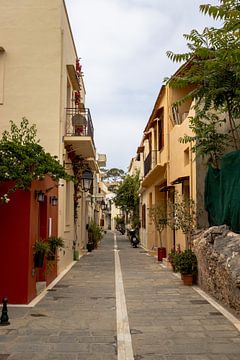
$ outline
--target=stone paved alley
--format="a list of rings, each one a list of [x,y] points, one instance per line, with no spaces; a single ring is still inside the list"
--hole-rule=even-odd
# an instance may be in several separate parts
[[[133,249],[124,236],[117,235],[117,241],[114,242],[114,235],[108,232],[98,249],[80,259],[71,269],[53,288],[48,291],[46,296],[33,307],[9,307],[8,312],[11,325],[0,328],[0,360],[56,359],[73,360],[108,360],[112,359],[127,360],[240,360],[240,332],[233,324],[195,290],[191,287],[184,286],[179,278],[170,271],[165,269],[152,257],[148,256],[142,248]],[[125,298],[121,285],[122,278],[125,292]],[[117,263],[119,254],[121,269]],[[115,275],[118,283],[115,290]]]

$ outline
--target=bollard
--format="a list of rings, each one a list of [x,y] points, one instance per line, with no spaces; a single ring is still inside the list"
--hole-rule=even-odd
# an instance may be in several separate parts
[[[0,326],[3,326],[10,325],[8,314],[7,304],[8,300],[7,298],[3,298],[2,301],[3,304],[2,309],[2,314],[0,320]]]

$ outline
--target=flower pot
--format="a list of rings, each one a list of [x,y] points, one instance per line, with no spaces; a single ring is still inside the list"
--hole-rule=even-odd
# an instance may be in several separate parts
[[[193,285],[193,275],[191,274],[181,274],[181,277],[183,281],[184,285],[188,285],[189,286]]]
[[[87,243],[87,244],[86,248],[87,246],[87,251],[90,252],[94,249],[94,244],[90,243]]]
[[[34,267],[37,268],[42,268],[44,263],[44,260],[45,252],[36,252],[34,255]]]
[[[73,255],[74,261],[78,261],[79,259],[79,251],[75,250],[74,249],[74,254]]]
[[[158,261],[162,261],[163,258],[166,258],[166,248],[164,247],[159,247],[158,250]]]

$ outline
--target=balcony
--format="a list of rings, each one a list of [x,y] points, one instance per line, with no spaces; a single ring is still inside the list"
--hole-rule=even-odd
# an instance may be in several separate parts
[[[85,108],[86,109],[80,109],[78,107],[74,108],[66,108],[66,127],[65,131],[64,142],[65,146],[71,146],[72,150],[77,155],[79,155],[85,158],[94,158],[95,160],[96,155],[96,151],[94,141],[94,130],[91,117],[90,110]]]
[[[144,161],[144,178],[157,164],[157,150],[153,150],[150,152],[149,153]]]
[[[106,167],[106,163],[107,159],[106,158],[106,154],[98,154],[97,159],[97,160],[99,167]]]
[[[162,164],[159,163],[159,151],[155,150],[152,150],[147,156],[145,160],[144,161],[144,176],[142,182],[142,187],[148,187],[152,185],[156,181],[161,179],[161,181],[165,179],[166,175],[166,163]]]

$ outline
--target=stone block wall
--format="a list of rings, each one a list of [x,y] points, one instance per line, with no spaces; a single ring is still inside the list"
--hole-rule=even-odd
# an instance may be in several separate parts
[[[214,226],[205,231],[200,232],[194,236],[194,251],[198,259],[198,283],[201,288],[208,293],[213,296],[222,303],[233,309],[240,314],[240,234],[236,234],[232,232],[224,225],[222,226]]]

